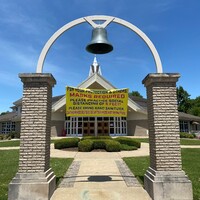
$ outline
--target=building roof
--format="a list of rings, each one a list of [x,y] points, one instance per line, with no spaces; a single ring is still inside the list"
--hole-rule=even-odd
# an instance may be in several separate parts
[[[56,102],[58,101],[66,95],[60,95],[58,96],[52,97],[52,105]]]
[[[13,121],[21,121],[21,115],[17,115],[17,113],[15,112],[9,112],[5,114],[0,116],[0,122]]]
[[[16,101],[12,103],[16,106],[17,106],[22,104],[22,98],[21,98]]]
[[[52,97],[52,105],[59,100],[64,96],[66,95],[60,95],[58,96]],[[12,103],[16,106],[13,106],[11,108],[17,107],[17,106],[21,106],[22,104],[22,98],[21,98],[16,101]]]
[[[182,121],[186,120],[187,121],[200,122],[200,117],[189,114],[183,112],[179,112],[179,120],[184,120]]]
[[[129,95],[129,98],[135,102],[142,107],[144,108],[142,109],[147,109],[147,99],[135,96]]]

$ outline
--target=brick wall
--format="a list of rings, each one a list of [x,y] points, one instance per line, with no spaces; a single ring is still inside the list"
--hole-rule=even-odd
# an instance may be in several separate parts
[[[22,104],[21,127],[20,157],[19,160],[19,173],[27,173],[44,172],[49,168],[50,152],[50,143],[51,109],[52,87],[55,83],[55,79],[49,74],[20,74],[19,76],[24,84]]]
[[[177,105],[176,82],[180,75],[178,74],[149,74],[143,81],[147,89],[147,93],[148,119],[149,130],[150,150],[150,167],[158,171],[177,171],[181,170],[181,160],[180,145],[179,126]]]

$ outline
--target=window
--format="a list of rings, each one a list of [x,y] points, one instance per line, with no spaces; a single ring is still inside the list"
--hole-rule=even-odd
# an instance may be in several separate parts
[[[180,128],[180,132],[189,132],[189,128],[188,121],[180,121],[179,124]]]
[[[5,134],[12,132],[16,131],[15,130],[15,122],[13,122],[9,121],[11,122],[3,122],[2,125],[2,133]]]
[[[117,135],[126,135],[127,133],[127,124],[126,117],[110,117],[110,134],[114,136]]]

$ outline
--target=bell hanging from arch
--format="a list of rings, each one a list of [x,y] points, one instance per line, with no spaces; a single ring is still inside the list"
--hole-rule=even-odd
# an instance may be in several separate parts
[[[111,52],[113,50],[113,46],[108,42],[107,37],[107,33],[106,29],[99,27],[95,28],[94,28],[92,32],[92,38],[90,43],[86,46],[86,50],[91,53],[96,54],[105,54]]]

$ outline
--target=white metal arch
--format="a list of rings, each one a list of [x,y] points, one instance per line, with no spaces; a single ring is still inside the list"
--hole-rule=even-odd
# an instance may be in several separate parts
[[[93,16],[83,17],[70,22],[62,27],[53,34],[47,42],[43,48],[41,52],[39,57],[37,66],[36,73],[42,73],[43,69],[44,61],[49,50],[58,37],[66,31],[73,27],[82,23],[87,22],[94,28],[98,26],[98,27],[102,27],[104,28],[107,26],[112,22],[122,25],[130,29],[136,33],[136,34],[142,38],[149,48],[154,58],[155,63],[156,65],[157,73],[163,73],[162,65],[159,54],[158,53],[154,45],[144,32],[143,32],[138,28],[132,24],[127,21],[123,20],[122,19],[110,16],[99,15],[95,15]],[[99,25],[94,22],[98,20],[101,20],[105,22]]]

